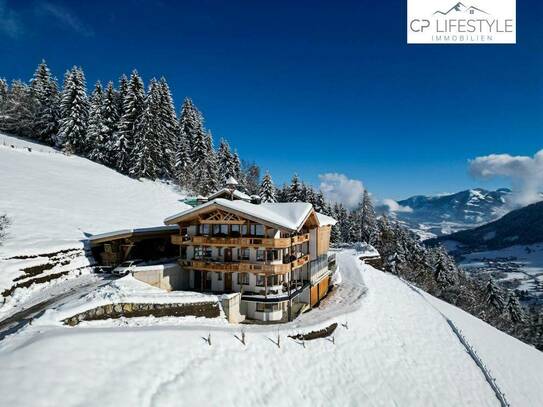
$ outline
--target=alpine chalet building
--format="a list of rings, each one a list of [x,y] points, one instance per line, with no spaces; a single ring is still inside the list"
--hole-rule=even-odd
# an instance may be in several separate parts
[[[166,225],[178,225],[179,233],[171,236],[172,243],[179,246],[181,272],[190,290],[218,293],[241,293],[240,313],[249,319],[265,321],[287,321],[316,304],[327,294],[330,284],[330,272],[328,268],[328,255],[331,227],[337,222],[330,217],[316,212],[310,203],[252,203],[240,198],[236,190],[232,187],[230,195],[226,191],[218,197],[165,219]]]

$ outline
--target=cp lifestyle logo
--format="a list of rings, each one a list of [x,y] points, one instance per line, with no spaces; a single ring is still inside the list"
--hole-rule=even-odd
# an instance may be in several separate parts
[[[499,44],[516,44],[516,0],[474,0],[478,3],[466,5],[461,2],[453,3],[449,0],[408,0],[407,42],[411,44],[486,44],[490,43]]]

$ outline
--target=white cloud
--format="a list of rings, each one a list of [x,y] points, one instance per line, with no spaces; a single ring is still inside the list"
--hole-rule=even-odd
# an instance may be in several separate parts
[[[389,211],[391,212],[402,213],[409,213],[414,212],[412,208],[408,206],[403,206],[401,205],[396,201],[392,199],[383,199],[383,204],[387,206]]]
[[[527,205],[541,200],[540,191],[543,187],[543,150],[541,150],[532,157],[526,156],[512,156],[508,154],[493,154],[486,156],[478,157],[469,161],[469,166],[470,172],[474,177],[486,179],[503,176],[511,179],[513,187],[513,195],[514,203],[521,205]]]
[[[319,178],[321,182],[319,187],[327,200],[335,202],[340,202],[348,208],[354,208],[359,202],[364,191],[363,183],[360,180],[350,179],[344,174],[334,173],[319,174]]]
[[[0,0],[0,33],[3,33],[10,37],[15,38],[19,36],[23,31],[23,27],[19,17],[17,13],[13,10],[8,7],[5,0]]]
[[[44,14],[56,18],[61,25],[65,28],[68,28],[86,37],[93,36],[94,34],[93,30],[80,20],[80,18],[69,10],[62,6],[48,2],[44,2],[39,4],[37,9],[37,13]]]

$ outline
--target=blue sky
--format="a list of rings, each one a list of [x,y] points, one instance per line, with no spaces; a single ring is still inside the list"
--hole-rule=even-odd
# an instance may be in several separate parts
[[[485,182],[469,177],[467,159],[496,152],[532,156],[543,147],[543,3],[535,0],[517,1],[517,45],[427,46],[406,45],[406,1],[358,1],[337,3],[312,1],[179,1],[71,2],[55,1],[0,1],[0,77],[28,79],[43,57],[60,79],[66,69],[75,64],[83,66],[90,88],[97,79],[107,82],[136,67],[146,80],[163,75],[168,79],[178,107],[184,96],[191,96],[203,112],[215,138],[226,137],[244,158],[256,160],[264,169],[268,168],[279,184],[296,172],[304,179],[317,185],[319,173],[336,172],[361,181],[379,198],[402,198],[415,194],[450,192],[474,186],[508,186],[506,178]]]

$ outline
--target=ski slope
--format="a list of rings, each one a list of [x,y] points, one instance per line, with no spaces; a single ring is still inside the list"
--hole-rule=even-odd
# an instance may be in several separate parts
[[[106,326],[104,322],[71,328],[40,320],[0,342],[0,392],[6,405],[31,406],[117,405],[122,406],[175,406],[180,404],[242,406],[266,405],[297,406],[363,405],[368,406],[500,406],[499,402],[484,376],[446,322],[445,315],[462,329],[467,339],[478,351],[512,406],[543,406],[543,354],[451,306],[414,290],[399,279],[362,264],[351,251],[338,254],[338,262],[342,275],[341,285],[321,306],[292,323],[278,326],[244,326],[247,341],[245,347],[234,335],[240,335],[241,326],[218,324],[210,320],[189,320],[186,324],[134,327]],[[300,343],[287,338],[287,334],[305,332],[326,326],[334,321],[340,323],[333,340],[321,339]],[[211,347],[204,339],[211,335]],[[275,343],[280,335],[280,347]]]
[[[163,225],[163,218],[189,207],[179,201],[183,197],[167,184],[145,180],[140,181],[124,176],[109,168],[77,156],[67,156],[49,147],[13,137],[0,134],[0,214],[7,214],[11,221],[8,238],[0,245],[0,257],[46,253],[73,247],[81,247],[81,241],[90,235],[118,229]]]

